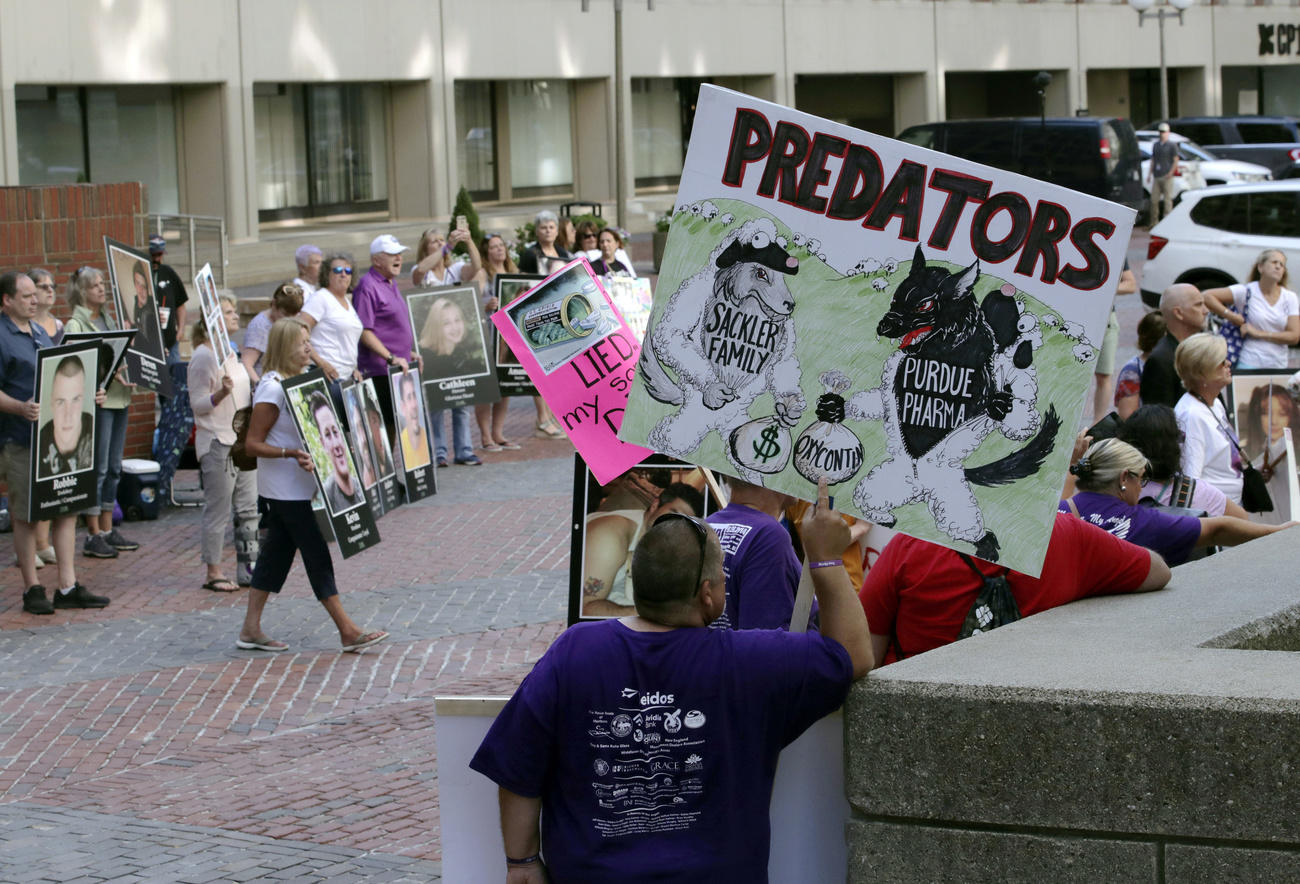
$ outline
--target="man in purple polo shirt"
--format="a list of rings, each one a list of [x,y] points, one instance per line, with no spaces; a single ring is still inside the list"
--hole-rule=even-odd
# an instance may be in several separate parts
[[[373,240],[370,247],[371,267],[357,283],[353,293],[353,306],[363,325],[358,351],[358,368],[365,377],[380,377],[385,381],[375,384],[391,437],[394,411],[387,377],[390,366],[396,365],[405,372],[413,355],[421,369],[422,365],[414,349],[414,339],[406,303],[395,280],[401,274],[404,252],[409,250],[390,234],[383,234]]]
[[[637,577],[636,616],[579,623],[561,635],[536,665],[494,723],[469,766],[498,783],[507,878],[513,884],[555,881],[767,881],[771,793],[779,752],[818,719],[840,706],[851,684],[874,666],[868,624],[838,555],[849,543],[849,528],[830,505],[824,480],[802,527],[822,614],[820,634],[765,630],[717,630],[706,628],[726,607],[721,547],[716,534],[698,519],[677,513],[662,515],[637,543],[632,568]]]

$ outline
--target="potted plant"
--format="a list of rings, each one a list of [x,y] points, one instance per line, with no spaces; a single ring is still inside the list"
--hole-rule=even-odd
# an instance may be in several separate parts
[[[671,213],[665,213],[656,218],[655,229],[652,236],[653,254],[653,264],[655,272],[659,274],[672,217]]]

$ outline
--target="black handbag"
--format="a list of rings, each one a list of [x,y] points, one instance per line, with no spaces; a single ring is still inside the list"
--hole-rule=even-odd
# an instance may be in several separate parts
[[[1006,572],[993,576],[986,576],[966,554],[958,554],[982,582],[979,594],[967,614],[957,638],[962,639],[997,628],[1020,619],[1021,615],[1015,598],[1006,577]]]

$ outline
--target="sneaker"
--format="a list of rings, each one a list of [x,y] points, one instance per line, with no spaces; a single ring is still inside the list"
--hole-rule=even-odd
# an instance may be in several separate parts
[[[26,613],[38,615],[49,615],[54,613],[54,608],[46,596],[44,587],[39,585],[33,585],[23,594],[23,609]]]
[[[111,559],[118,557],[118,551],[108,542],[107,535],[96,534],[87,536],[83,549],[83,555],[90,557]]]
[[[477,466],[483,464],[482,460],[476,456],[472,454],[466,457],[454,459],[457,465]]]
[[[55,591],[53,599],[53,608],[102,608],[109,605],[111,599],[93,594],[78,582],[74,584],[73,591],[66,593]]]
[[[115,549],[121,551],[133,551],[138,549],[140,545],[136,542],[128,539],[121,534],[115,526],[110,532],[106,539],[108,544]]]
[[[46,564],[57,564],[57,557],[54,548],[51,546],[43,550],[37,550],[37,558]]]

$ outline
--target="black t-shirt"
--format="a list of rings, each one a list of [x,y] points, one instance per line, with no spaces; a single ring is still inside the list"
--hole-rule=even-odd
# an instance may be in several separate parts
[[[1179,342],[1170,334],[1166,334],[1153,349],[1143,366],[1140,383],[1140,400],[1143,405],[1162,404],[1174,407],[1185,391],[1174,367],[1174,355]]]
[[[187,291],[180,277],[169,265],[161,264],[155,267],[153,273],[155,290],[159,309],[168,309],[168,317],[163,333],[164,348],[169,349],[177,342],[177,309],[188,301]]]

